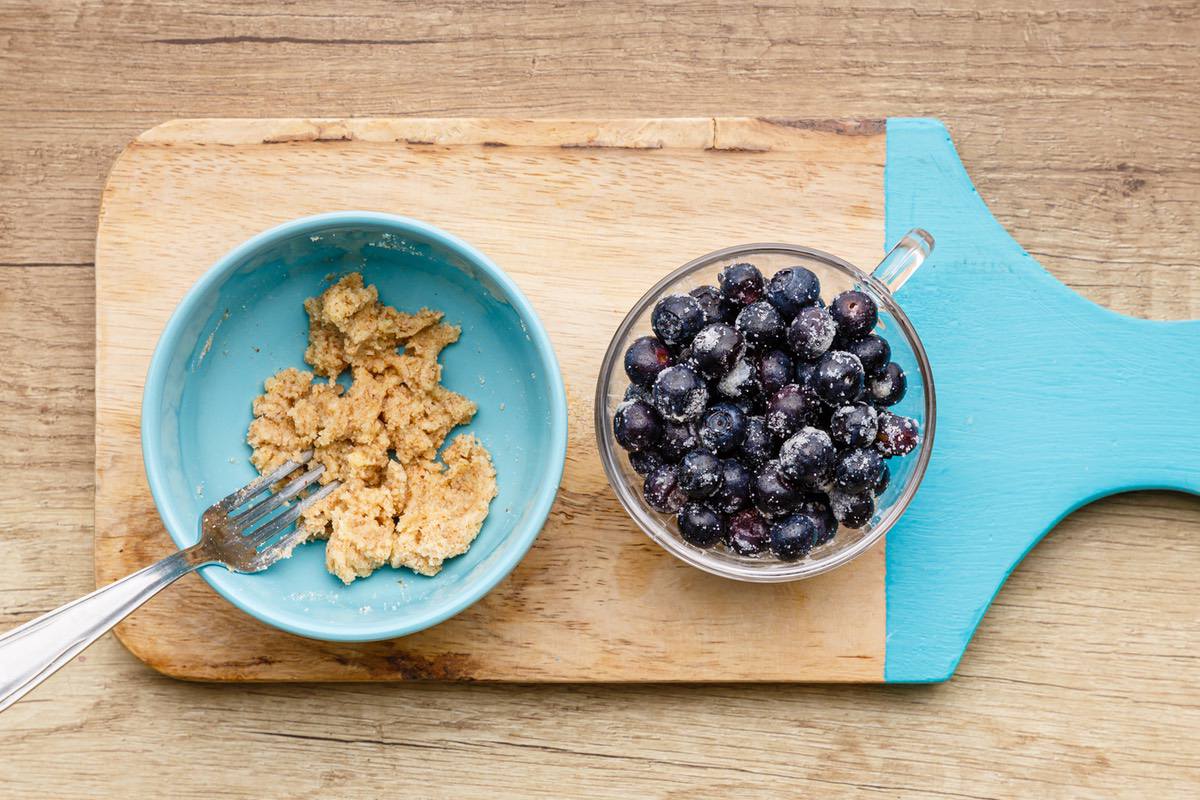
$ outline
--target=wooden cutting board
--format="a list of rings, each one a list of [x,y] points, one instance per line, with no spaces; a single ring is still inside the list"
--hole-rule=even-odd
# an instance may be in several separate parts
[[[309,641],[264,626],[223,601],[195,575],[162,594],[116,629],[131,652],[168,675],[199,680],[814,681],[928,681],[948,678],[993,593],[1021,556],[1063,513],[1092,496],[1134,486],[1197,487],[1195,470],[1167,468],[1135,446],[1143,435],[1163,435],[1168,406],[1200,390],[1194,378],[1169,385],[1136,365],[1144,348],[1198,367],[1196,325],[1162,326],[1118,317],[1085,302],[1046,275],[998,226],[977,198],[941,124],[927,120],[855,121],[710,118],[552,121],[476,119],[180,120],[144,132],[118,159],[104,193],[97,242],[96,575],[99,584],[114,580],[171,552],[145,482],[138,432],[141,386],[157,336],[177,302],[200,274],[229,248],[265,228],[294,217],[345,208],[394,212],[432,222],[481,248],[517,281],[545,323],[565,374],[570,422],[568,457],[559,497],[536,544],[513,574],[477,605],[433,629],[402,639],[362,645]],[[920,224],[939,238],[934,260],[905,288],[904,301],[930,352],[941,405],[937,445],[926,482],[902,523],[879,546],[847,567],[810,581],[787,585],[744,585],[702,574],[659,550],[627,519],[604,479],[592,431],[592,394],[603,350],[624,312],[658,277],[691,258],[722,246],[749,241],[791,241],[827,250],[869,269],[907,226]],[[1059,420],[1062,407],[1121,422],[1116,429]],[[1186,430],[1166,446],[1186,462],[1200,435]],[[1117,365],[1116,384],[1091,368],[1097,356]]]

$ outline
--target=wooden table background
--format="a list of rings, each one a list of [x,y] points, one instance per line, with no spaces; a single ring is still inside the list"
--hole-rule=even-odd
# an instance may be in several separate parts
[[[262,3],[0,2],[0,491],[0,629],[13,626],[92,589],[93,240],[104,177],[123,145],[141,130],[174,117],[233,116],[679,115],[938,116],[948,123],[975,183],[1002,223],[1055,274],[1083,294],[1119,311],[1163,319],[1200,317],[1200,10],[1195,0],[1103,0],[912,3],[588,3],[296,2]],[[223,797],[455,796],[865,796],[926,798],[1193,797],[1200,791],[1200,501],[1183,495],[1146,493],[1107,498],[1068,517],[1022,564],[997,599],[951,683],[925,687],[684,686],[188,685],[153,674],[109,636],[0,718],[0,794],[6,797],[198,796]],[[1195,424],[1197,408],[1181,409],[1181,424]]]

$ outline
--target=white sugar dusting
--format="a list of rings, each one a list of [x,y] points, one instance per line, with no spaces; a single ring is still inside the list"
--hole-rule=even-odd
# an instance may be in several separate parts
[[[741,396],[741,388],[750,379],[752,367],[747,360],[738,360],[717,386],[722,394],[735,399]]]

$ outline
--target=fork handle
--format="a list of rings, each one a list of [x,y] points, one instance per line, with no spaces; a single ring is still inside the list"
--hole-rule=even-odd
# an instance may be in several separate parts
[[[0,712],[10,706],[162,589],[187,573],[213,560],[207,557],[200,544],[181,551],[109,585],[32,620],[0,636]]]

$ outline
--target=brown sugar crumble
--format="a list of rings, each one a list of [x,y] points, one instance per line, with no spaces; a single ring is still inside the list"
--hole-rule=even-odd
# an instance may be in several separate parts
[[[265,393],[255,400],[247,441],[253,449],[250,461],[263,474],[312,448],[314,461],[326,467],[320,482],[342,480],[343,486],[305,512],[300,522],[313,538],[326,539],[326,568],[347,584],[385,564],[434,576],[446,560],[467,551],[480,529],[498,489],[490,454],[472,434],[458,434],[437,461],[437,452],[452,429],[469,421],[477,411],[474,402],[442,386],[439,353],[459,338],[460,328],[441,322],[442,313],[426,309],[410,315],[380,303],[376,287],[364,284],[361,274],[353,272],[304,305],[310,320],[309,344],[304,357],[314,372],[287,368],[265,381]],[[353,381],[347,390],[335,381],[348,368]],[[317,383],[313,373],[329,380]]]

